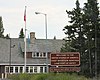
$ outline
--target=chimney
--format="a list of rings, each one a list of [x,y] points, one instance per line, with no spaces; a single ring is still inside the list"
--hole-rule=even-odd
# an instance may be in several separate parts
[[[35,39],[35,32],[30,32],[30,43],[33,44]]]
[[[54,36],[54,40],[56,40],[56,36]]]

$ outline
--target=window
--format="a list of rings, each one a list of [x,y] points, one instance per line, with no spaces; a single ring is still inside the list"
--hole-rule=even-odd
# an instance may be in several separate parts
[[[46,74],[47,70],[47,67],[45,67],[44,71]]]
[[[42,57],[42,53],[40,53],[40,57]]]
[[[10,73],[13,73],[13,67],[10,67]]]
[[[34,67],[34,73],[37,73],[37,67]]]
[[[33,57],[39,58],[41,58],[44,57],[42,58],[46,57],[47,57],[47,56],[46,52],[32,52],[32,57],[35,58]]]
[[[15,73],[18,73],[18,67],[15,67]]]
[[[37,57],[39,57],[39,52],[35,53],[37,54]]]
[[[43,67],[40,67],[40,73],[43,73]]]
[[[9,73],[9,67],[7,66],[5,70],[6,73]]]
[[[26,67],[26,71],[28,74],[29,67]]]
[[[30,73],[33,73],[33,67],[30,67]]]
[[[36,53],[34,52],[32,52],[32,57],[36,57]]]
[[[46,57],[46,53],[44,51],[43,56],[44,57]]]
[[[32,52],[32,57],[37,57],[37,53],[36,52]]]
[[[33,53],[33,57],[35,57],[35,53]]]
[[[24,72],[23,71],[23,67],[20,67],[20,73]]]

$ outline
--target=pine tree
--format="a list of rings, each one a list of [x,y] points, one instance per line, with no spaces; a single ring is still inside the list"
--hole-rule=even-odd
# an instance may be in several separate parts
[[[82,21],[82,16],[81,9],[79,5],[80,5],[78,0],[76,2],[76,10],[74,7],[73,11],[68,11],[66,10],[67,13],[69,18],[71,18],[71,21],[68,22],[72,25],[69,25],[65,26],[64,30],[66,35],[67,35],[67,40],[72,42],[71,48],[72,46],[72,51],[77,51],[82,52],[78,50],[82,50],[78,48],[80,47],[82,42],[81,39],[83,38],[84,39],[82,35],[82,26],[83,28]],[[75,44],[75,42],[76,42],[76,43]]]
[[[62,52],[63,50],[63,52],[68,50],[69,51],[80,52],[81,58],[81,73],[84,74],[83,70],[84,71],[83,69],[86,62],[87,64],[87,57],[86,59],[87,54],[85,52],[86,48],[85,39],[86,41],[84,30],[83,26],[84,27],[83,23],[84,25],[83,20],[83,16],[82,9],[80,7],[79,1],[77,0],[76,3],[76,8],[75,8],[71,11],[66,11],[68,15],[69,18],[71,18],[71,21],[69,21],[71,25],[69,25],[65,26],[64,30],[66,35],[67,35],[67,40],[65,40],[65,44],[64,45],[61,49]],[[69,45],[68,43],[69,40]]]
[[[70,51],[79,51],[81,54],[84,50],[84,48],[83,48],[85,45],[84,46],[85,42],[84,43],[85,40],[83,28],[83,23],[82,19],[83,15],[82,10],[80,7],[79,1],[77,0],[76,3],[76,9],[75,7],[72,11],[68,11],[66,10],[67,13],[69,18],[71,18],[71,21],[68,22],[72,25],[68,25],[64,27],[65,34],[67,35],[67,39],[66,37],[67,41],[66,39],[65,42],[71,41],[70,42]],[[65,48],[68,47],[66,42],[65,45],[64,44]]]
[[[24,34],[23,29],[22,27],[19,35],[19,38],[24,38]]]
[[[87,0],[87,4],[86,2],[85,5],[83,9],[84,13],[84,27],[85,25],[84,29],[86,34],[87,42],[88,45],[86,46],[88,46],[87,51],[88,55],[89,53],[89,59],[88,57],[89,61],[90,67],[89,65],[90,69],[90,75],[94,75],[96,73],[97,76],[97,70],[99,74],[100,72],[98,71],[100,71],[99,67],[100,67],[99,63],[100,59],[99,55],[100,56],[99,52],[100,54],[99,48],[100,50],[100,43],[97,42],[100,40],[98,40],[100,37],[100,23],[99,14],[99,10],[97,0]],[[96,66],[93,66],[94,65]]]
[[[7,39],[9,39],[10,38],[8,33],[5,37]]]
[[[0,37],[3,38],[5,36],[3,35],[4,31],[3,24],[2,17],[0,17]]]
[[[80,5],[78,0],[76,2],[76,8],[75,8],[71,11],[67,11],[66,9],[66,11],[68,15],[68,16],[71,20],[69,21],[70,25],[65,26],[64,29],[65,33],[67,37],[66,37],[64,46],[61,49],[61,51],[76,51],[80,52],[81,56],[81,71],[80,73],[84,75],[89,77],[90,75],[90,77],[100,73],[100,49],[99,45],[100,47],[100,41],[99,43],[100,37],[100,25],[99,10],[97,0],[87,0],[87,4],[86,2],[85,5],[83,9],[82,9],[78,6]],[[97,69],[96,66],[93,66],[97,63]],[[68,42],[69,40],[69,44]],[[96,72],[97,71],[99,72]]]

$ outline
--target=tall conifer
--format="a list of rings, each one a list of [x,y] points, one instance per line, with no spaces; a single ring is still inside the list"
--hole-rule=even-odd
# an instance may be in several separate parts
[[[4,31],[3,24],[2,17],[0,17],[0,37],[3,38],[5,36],[3,35]]]

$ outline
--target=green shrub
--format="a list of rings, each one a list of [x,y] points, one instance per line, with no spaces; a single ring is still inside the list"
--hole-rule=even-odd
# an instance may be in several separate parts
[[[38,74],[36,78],[36,80],[46,80],[47,76],[48,78],[47,74]]]
[[[84,76],[80,76],[76,74],[72,74],[62,73],[55,73],[57,74],[53,73],[50,73],[46,74],[21,74],[11,75],[9,78],[12,80],[90,80],[86,78]]]
[[[18,73],[17,75],[13,74],[10,74],[8,78],[12,80],[20,80],[19,77]]]
[[[29,74],[23,73],[25,74],[20,74],[19,77],[20,80],[30,80],[30,78],[31,78]]]
[[[10,79],[15,80],[30,80],[30,75],[25,73],[23,74],[14,74],[9,76]]]

